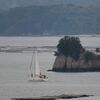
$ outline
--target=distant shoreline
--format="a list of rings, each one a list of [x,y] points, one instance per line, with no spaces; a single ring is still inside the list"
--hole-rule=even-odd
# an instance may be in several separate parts
[[[13,46],[8,45],[6,46],[0,46],[0,52],[11,52],[9,53],[14,52],[22,52],[26,51],[30,52],[34,50],[34,47],[36,47],[36,46]],[[56,46],[38,46],[37,45],[38,51],[39,52],[53,52],[57,51],[57,50]],[[96,47],[84,47],[85,49],[91,51],[95,52]]]
[[[80,36],[78,37],[83,36],[89,36],[96,37],[100,36],[99,34],[64,34],[62,35],[0,35],[0,37],[61,37],[66,35],[71,36]]]

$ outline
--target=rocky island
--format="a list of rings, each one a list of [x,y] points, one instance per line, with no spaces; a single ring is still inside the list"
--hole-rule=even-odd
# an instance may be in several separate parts
[[[77,37],[72,37],[66,36],[60,40],[57,46],[57,52],[55,52],[55,54],[56,58],[54,63],[52,71],[53,69],[53,71],[62,72],[79,72],[94,71],[100,71],[100,55],[99,51],[100,52],[99,48],[96,49],[96,52],[94,52],[88,51],[84,49],[80,42],[80,39]]]

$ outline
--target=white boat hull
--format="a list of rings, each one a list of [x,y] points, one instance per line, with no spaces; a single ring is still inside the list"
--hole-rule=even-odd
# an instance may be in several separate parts
[[[49,79],[45,78],[47,79],[41,78],[32,78],[28,81],[33,82],[45,82]]]

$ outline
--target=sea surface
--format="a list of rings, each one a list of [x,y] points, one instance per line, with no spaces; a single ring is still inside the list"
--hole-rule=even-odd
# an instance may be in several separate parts
[[[46,82],[29,82],[29,77],[30,72],[29,68],[32,56],[32,52],[0,52],[0,100],[9,100],[12,98],[18,97],[18,98],[22,97],[24,98],[42,96],[48,96],[64,94],[81,94],[94,95],[94,96],[83,98],[69,99],[72,100],[100,100],[100,72],[92,72],[72,73],[65,73],[49,72],[46,70],[51,69],[52,69],[53,64],[55,59],[54,52],[39,52],[38,54],[38,58],[40,66],[41,71],[47,75],[48,77],[48,81]],[[26,47],[33,46],[56,46],[58,43],[59,39],[60,39],[64,36],[53,36],[47,37],[48,36],[44,37],[0,37],[0,47],[5,46],[3,47],[10,46],[28,46]],[[82,45],[85,47],[92,47],[97,48],[95,47],[100,47],[100,36],[81,35],[80,37],[79,35]]]

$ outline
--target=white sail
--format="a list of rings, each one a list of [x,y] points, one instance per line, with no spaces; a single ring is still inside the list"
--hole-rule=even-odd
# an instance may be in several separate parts
[[[34,54],[34,63],[33,67],[34,69],[33,70],[34,76],[39,76],[40,74],[39,64],[37,56],[37,51],[35,49]]]
[[[30,81],[46,81],[47,80],[45,76],[45,79],[43,76],[45,75],[41,75],[40,68],[39,70],[39,65],[37,55],[37,51],[36,47],[33,53],[32,58],[32,59],[30,67],[31,74],[30,77]]]

